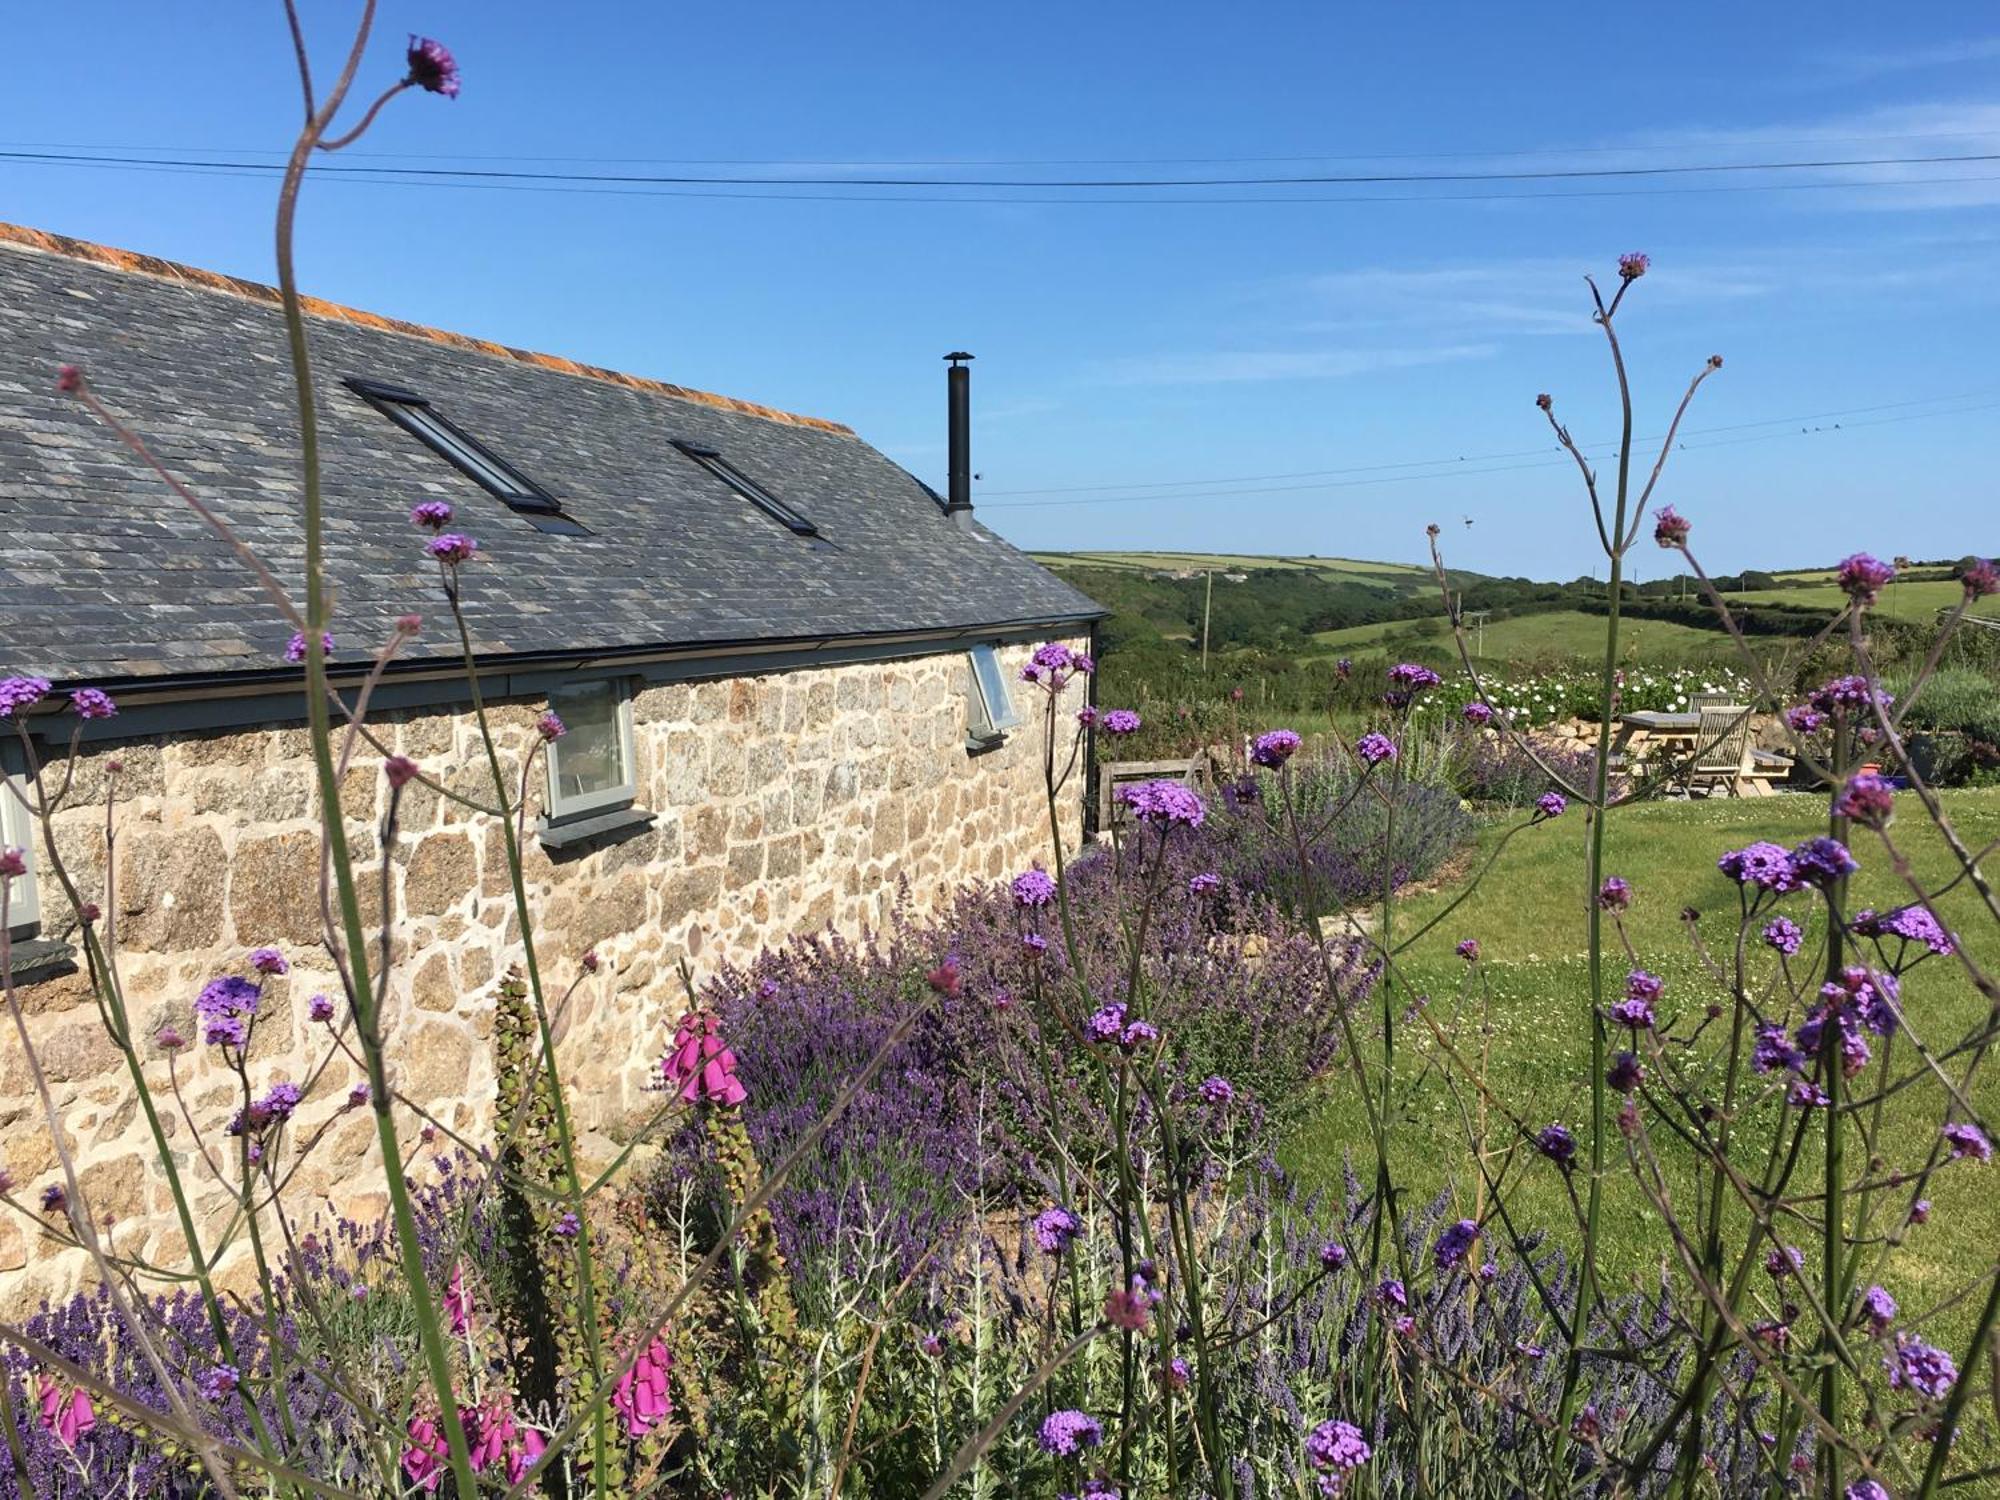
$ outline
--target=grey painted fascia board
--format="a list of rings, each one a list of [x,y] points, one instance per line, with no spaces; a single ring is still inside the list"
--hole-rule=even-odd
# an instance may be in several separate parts
[[[576,654],[553,661],[500,657],[476,662],[483,694],[497,698],[535,697],[580,675],[635,678],[645,686],[718,680],[760,673],[923,657],[978,643],[1015,644],[1067,629],[1088,629],[1101,616],[998,623],[883,636],[831,637],[810,643],[780,642]],[[115,718],[80,721],[65,714],[40,712],[25,721],[30,733],[45,745],[61,749],[77,729],[84,744],[305,720],[304,695],[292,673],[283,680],[235,681],[228,678],[176,685],[142,677],[110,685],[121,706]],[[370,695],[370,715],[414,709],[465,707],[471,696],[462,664],[423,662],[378,682]],[[334,670],[337,688],[357,687],[367,669],[343,664]]]

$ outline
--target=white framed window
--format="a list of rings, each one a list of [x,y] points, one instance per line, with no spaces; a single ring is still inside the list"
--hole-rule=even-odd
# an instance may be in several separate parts
[[[549,706],[562,722],[566,732],[548,744],[548,823],[555,824],[632,804],[636,789],[632,710],[627,687],[621,680],[602,679],[564,685],[550,692]]]
[[[7,925],[11,939],[20,940],[37,936],[39,931],[39,903],[37,889],[36,827],[21,797],[32,796],[32,790],[23,774],[9,770],[5,775],[5,785],[0,787],[0,845],[21,849],[27,868],[27,875],[13,879],[8,896]]]
[[[1005,739],[1005,731],[1021,724],[1021,716],[1013,703],[1006,675],[994,646],[978,644],[969,651],[972,685],[968,700],[968,748],[989,748]]]

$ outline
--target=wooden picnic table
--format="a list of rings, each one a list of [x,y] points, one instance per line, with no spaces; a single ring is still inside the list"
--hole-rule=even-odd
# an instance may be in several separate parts
[[[1696,749],[1700,736],[1701,712],[1641,710],[1620,714],[1619,727],[1611,745],[1612,765],[1621,767],[1627,763],[1626,751],[1633,739],[1642,732],[1651,740],[1665,746],[1670,754],[1687,755]],[[1791,773],[1792,759],[1780,753],[1758,749],[1752,745],[1746,749],[1743,768],[1735,783],[1735,795],[1759,796],[1771,794],[1773,782],[1785,779]]]
[[[1620,714],[1618,732],[1612,741],[1611,752],[1614,758],[1622,756],[1636,734],[1643,731],[1651,738],[1691,748],[1698,738],[1700,719],[1699,711],[1668,711],[1640,710]]]

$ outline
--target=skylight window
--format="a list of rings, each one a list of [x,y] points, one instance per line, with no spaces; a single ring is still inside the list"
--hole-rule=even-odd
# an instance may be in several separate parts
[[[972,671],[972,692],[968,701],[967,745],[972,750],[992,748],[1005,740],[1005,730],[1018,726],[1022,720],[1012,701],[1005,673],[994,646],[982,644],[972,647],[968,654]]]
[[[385,415],[543,532],[568,535],[589,535],[587,529],[564,513],[559,501],[437,410],[427,398],[408,390],[368,380],[349,379],[347,385]]]
[[[779,499],[732,464],[715,449],[676,439],[672,445],[767,514],[801,537],[818,537],[818,527],[801,512]]]

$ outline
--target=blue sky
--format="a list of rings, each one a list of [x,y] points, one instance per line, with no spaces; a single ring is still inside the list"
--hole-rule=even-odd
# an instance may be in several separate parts
[[[1857,547],[1927,556],[1991,550],[2000,413],[2000,162],[1539,182],[1104,192],[933,190],[924,202],[839,184],[857,175],[1091,178],[1529,171],[1889,156],[2000,155],[2000,27],[1977,7],[1863,5],[1604,7],[1106,4],[660,6],[385,0],[366,81],[397,76],[405,32],[437,34],[465,70],[458,101],[406,95],[342,164],[812,177],[826,187],[548,191],[323,181],[309,188],[302,269],[310,291],[374,310],[842,420],[940,487],[944,462],[942,352],[972,349],[981,517],[1023,545],[1296,552],[1417,560],[1426,521],[1445,522],[1454,563],[1483,571],[1570,578],[1601,564],[1577,489],[1531,403],[1545,389],[1587,442],[1616,435],[1601,336],[1588,323],[1581,276],[1642,248],[1655,264],[1620,316],[1646,434],[1656,434],[1701,359],[1723,353],[1660,493],[1695,520],[1698,552],[1719,569],[1826,561]],[[189,20],[206,8],[100,2],[16,9],[0,57],[0,149],[195,151],[270,162],[288,144],[298,109],[280,7],[232,6],[228,25]],[[0,217],[268,280],[269,179],[0,162]],[[352,6],[311,3],[324,71]]]

